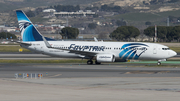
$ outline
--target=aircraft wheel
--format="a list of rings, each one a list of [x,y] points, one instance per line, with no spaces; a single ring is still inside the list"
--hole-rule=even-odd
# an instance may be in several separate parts
[[[101,64],[101,62],[97,62],[97,61],[96,59],[95,64]]]
[[[158,62],[157,65],[161,65],[161,62]]]
[[[93,64],[93,61],[92,60],[88,60],[87,63],[89,65]]]

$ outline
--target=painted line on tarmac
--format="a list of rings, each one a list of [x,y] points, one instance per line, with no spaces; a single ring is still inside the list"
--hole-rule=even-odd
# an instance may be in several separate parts
[[[164,61],[160,63],[173,64],[180,64],[180,61]],[[126,62],[129,63],[156,63],[157,65],[157,61],[142,61],[138,62]]]
[[[48,76],[51,77],[57,77],[62,75],[63,74],[58,74],[53,76]]]

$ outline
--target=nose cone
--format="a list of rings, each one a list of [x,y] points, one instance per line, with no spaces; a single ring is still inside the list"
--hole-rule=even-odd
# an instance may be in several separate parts
[[[173,57],[177,55],[177,53],[176,52],[172,50],[170,54],[172,58]]]

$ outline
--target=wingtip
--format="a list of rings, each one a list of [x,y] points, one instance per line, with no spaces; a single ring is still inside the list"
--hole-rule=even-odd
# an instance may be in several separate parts
[[[52,48],[52,47],[45,38],[44,36],[42,37],[44,42],[46,46],[46,47],[51,48]]]

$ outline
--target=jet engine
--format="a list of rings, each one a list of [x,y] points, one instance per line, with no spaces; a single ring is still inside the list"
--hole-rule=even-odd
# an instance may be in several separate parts
[[[115,56],[112,54],[97,54],[96,58],[97,62],[114,62],[115,60]]]

